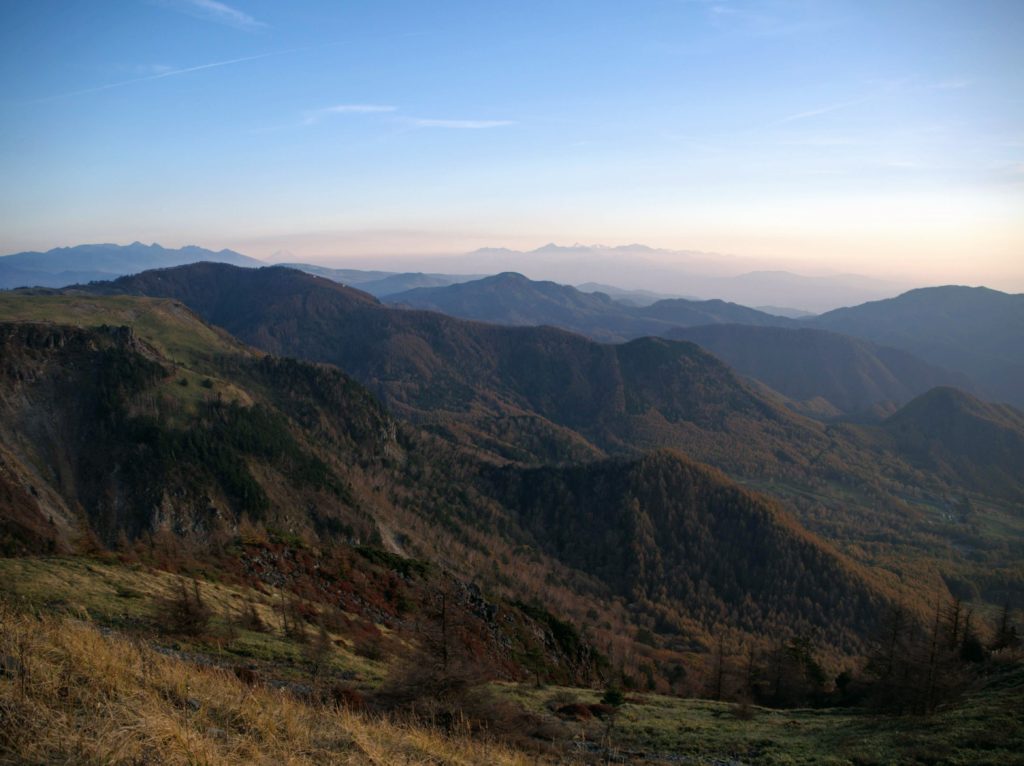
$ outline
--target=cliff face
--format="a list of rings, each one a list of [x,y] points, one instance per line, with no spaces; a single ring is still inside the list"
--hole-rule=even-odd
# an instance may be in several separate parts
[[[28,322],[0,324],[0,479],[4,548],[10,552],[72,549],[93,537],[106,544],[164,527],[180,534],[204,534],[219,527],[233,527],[243,516],[296,528],[316,519],[363,539],[373,534],[373,520],[360,511],[345,468],[396,451],[394,425],[365,392],[339,372],[284,360],[248,357],[213,361],[200,372],[165,358],[127,327],[78,328]],[[330,454],[320,453],[306,437],[331,446]]]
[[[7,508],[3,518],[6,549],[67,551],[89,537],[91,526],[113,530],[112,522],[125,507],[130,488],[120,475],[120,465],[106,475],[96,469],[111,453],[111,439],[123,424],[124,406],[133,397],[169,374],[151,349],[127,327],[76,328],[38,323],[0,323],[0,461],[0,486]]]

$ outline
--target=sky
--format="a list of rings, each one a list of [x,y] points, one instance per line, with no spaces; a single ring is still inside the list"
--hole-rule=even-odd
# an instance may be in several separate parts
[[[583,0],[438,2],[375,0],[0,0],[0,253],[94,242],[156,241],[166,246],[230,247],[260,258],[363,263],[492,247],[531,249],[548,242],[626,244],[733,254],[807,273],[848,272],[927,283],[958,282],[1024,292],[1024,4],[1021,0],[749,0]]]

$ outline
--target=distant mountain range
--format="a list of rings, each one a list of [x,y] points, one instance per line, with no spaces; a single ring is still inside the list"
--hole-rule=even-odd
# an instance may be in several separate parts
[[[129,245],[103,244],[91,244],[54,249],[44,252],[29,251],[0,257],[0,290],[21,287],[60,287],[77,283],[106,280],[155,268],[163,268],[204,261],[226,263],[238,266],[257,267],[266,265],[260,261],[230,250],[212,251],[196,246],[188,246],[177,249],[168,249],[157,244],[145,245],[139,241]]]
[[[756,259],[712,253],[658,249],[638,244],[614,247],[580,245],[562,246],[552,243],[531,251],[519,251],[502,248],[487,248],[457,256],[399,260],[394,263],[442,272],[489,274],[516,271],[536,280],[550,280],[564,284],[594,283],[617,286],[621,290],[650,290],[654,285],[661,294],[711,299],[715,298],[747,305],[770,305],[788,307],[815,313],[899,294],[910,286],[849,274],[807,276],[780,270],[764,271],[764,262]]]
[[[1024,297],[988,289],[951,286],[913,290],[897,297],[830,311],[818,316],[803,316],[799,301],[780,302],[774,313],[720,300],[727,295],[726,285],[799,284],[803,294],[823,295],[829,279],[801,277],[776,271],[694,278],[689,287],[710,279],[722,289],[715,300],[696,300],[590,282],[581,290],[550,282],[536,282],[511,272],[482,278],[464,274],[372,271],[294,264],[298,268],[406,306],[430,309],[460,317],[514,325],[551,324],[609,343],[650,335],[679,337],[674,328],[716,324],[733,324],[821,329],[871,341],[877,350],[857,352],[863,363],[872,354],[876,360],[861,365],[842,381],[835,371],[809,370],[804,380],[784,382],[770,368],[781,368],[762,354],[763,365],[755,365],[734,330],[728,350],[720,332],[715,353],[791,398],[813,392],[843,413],[875,404],[874,396],[887,396],[876,403],[900,404],[935,382],[967,388],[988,399],[1024,405]],[[231,250],[213,251],[194,246],[172,249],[137,242],[130,245],[97,244],[0,256],[0,289],[22,286],[59,287],[203,261],[258,268],[263,263]],[[634,280],[633,264],[641,271],[674,253],[635,245],[613,248],[549,245],[529,253],[495,249],[480,251],[454,263],[484,266],[522,255],[531,264],[579,265],[591,255],[596,273],[608,259],[617,259],[620,279]],[[675,253],[688,266],[713,271],[747,265],[742,259],[699,253]],[[934,369],[926,371],[915,361],[897,362],[891,352],[879,361],[877,346],[908,352]],[[841,283],[881,289],[878,283],[845,276]],[[771,290],[751,293],[749,303],[763,306]],[[834,362],[852,349],[847,342],[846,351],[836,348],[827,355]],[[824,382],[823,374],[848,391],[807,381]],[[818,336],[812,348],[823,354],[823,336]],[[790,335],[777,333],[771,335],[777,345]],[[669,272],[663,271],[665,287],[672,288]],[[697,289],[681,289],[681,294],[697,294]],[[790,343],[809,336],[791,336]],[[623,272],[623,259],[632,267]]]
[[[356,286],[361,290],[377,297],[383,297],[417,288],[445,286],[481,278],[475,275],[428,274],[419,272],[404,272],[366,271],[354,269],[337,269],[302,263],[283,263],[278,265],[289,267],[327,278],[345,285]]]
[[[647,290],[629,290],[610,285],[591,282],[575,285],[579,291],[586,293],[603,293],[620,303],[638,307],[647,306],[661,300],[679,298],[684,298],[688,300],[698,300],[692,296],[667,294],[654,292]]]

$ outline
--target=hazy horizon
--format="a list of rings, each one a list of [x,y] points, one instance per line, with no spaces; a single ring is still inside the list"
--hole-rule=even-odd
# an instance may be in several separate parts
[[[356,8],[315,0],[280,5],[263,0],[135,0],[75,5],[45,1],[0,9],[0,115],[3,119],[0,251],[12,252],[91,242],[150,242],[232,249],[265,260],[289,260],[390,270],[435,270],[433,264],[488,246],[530,251],[549,242],[648,246],[670,250],[727,254],[755,270],[855,274],[906,285],[979,284],[1013,292],[1024,291],[1024,101],[1024,5],[1017,2],[848,2],[841,0],[666,0],[629,6],[608,2],[522,3],[511,6],[383,2]]]

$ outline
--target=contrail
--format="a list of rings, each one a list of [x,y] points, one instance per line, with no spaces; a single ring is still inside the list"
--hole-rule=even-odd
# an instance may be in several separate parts
[[[255,55],[172,70],[84,89],[48,96],[28,102],[30,104],[44,103],[60,99],[104,91],[193,72],[237,64],[274,56],[350,44],[348,39],[320,44],[303,46],[264,53]],[[411,32],[393,36],[387,36],[377,39],[400,39],[410,37],[416,37],[428,34],[428,32]]]
[[[231,65],[304,50],[309,48],[293,48],[222,61],[215,62],[189,67],[171,70],[159,73],[75,91],[58,94],[35,100],[29,103],[42,103],[64,98],[89,94],[122,87],[143,82],[161,79],[203,70]]]

